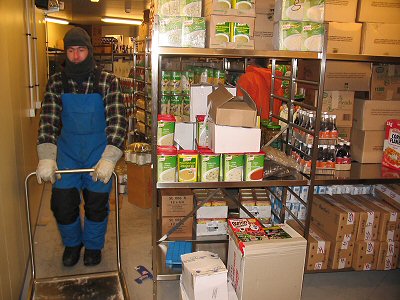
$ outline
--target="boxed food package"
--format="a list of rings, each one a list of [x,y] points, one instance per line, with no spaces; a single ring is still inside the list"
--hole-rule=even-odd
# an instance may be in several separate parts
[[[354,102],[354,91],[325,91],[323,95],[322,111],[327,113],[336,115],[336,125],[339,127],[352,127],[353,112]]]
[[[302,47],[302,23],[298,21],[290,21],[284,20],[286,21],[279,21],[274,23],[273,34],[273,46],[274,50],[282,50],[297,51],[301,51]]]
[[[254,34],[254,49],[257,50],[273,50],[273,30],[274,24],[273,20],[270,19],[270,15],[266,14],[256,14]]]
[[[350,23],[355,22],[356,17],[357,7],[358,0],[339,1],[337,0],[325,0],[325,21],[334,22],[339,22]]]
[[[328,36],[327,53],[355,54],[354,55],[361,53],[360,52],[362,23],[347,23],[333,22],[329,22],[328,29]]]
[[[396,186],[392,185],[387,185],[377,184],[379,185],[375,185],[374,193],[377,197],[382,199],[386,202],[393,206],[398,210],[400,210],[400,192]]]
[[[361,271],[367,271],[376,269],[377,261],[379,251],[380,241],[356,241],[354,249],[353,254],[352,266],[354,270]]]
[[[226,235],[227,233],[227,223],[226,218],[217,218],[213,219],[197,219],[196,224],[196,236],[203,236],[222,235]]]
[[[353,127],[351,135],[352,139],[351,150],[351,155],[352,159],[361,163],[381,163],[383,154],[383,149],[384,131],[380,130],[360,130]]]
[[[225,15],[234,16],[251,17],[255,16],[256,5],[261,2],[263,2],[266,0],[258,0],[256,4],[256,0],[234,0],[236,1],[228,0],[204,0],[204,16],[215,15]]]
[[[181,280],[185,291],[190,299],[203,300],[215,298],[216,299],[228,300],[227,270],[224,264],[217,254],[207,251],[199,251],[182,255],[181,254],[182,264],[182,271]]]
[[[306,261],[306,270],[326,270],[328,265],[328,261],[329,253],[331,242],[326,238],[324,233],[318,229],[314,224],[310,224],[309,235],[307,239],[308,247],[308,255]],[[290,220],[286,222],[300,234],[303,235],[304,229],[296,222],[298,221]]]
[[[382,241],[400,241],[400,212],[392,206],[384,201],[369,195],[357,195],[353,197],[355,197],[367,205],[374,207],[380,211],[380,222],[378,227],[377,240]]]
[[[356,98],[354,104],[354,118],[353,127],[357,129],[364,130],[377,130],[384,131],[385,129],[386,121],[389,119],[396,119],[400,114],[400,101],[386,101],[384,102],[376,100],[365,100]]]
[[[238,181],[243,181],[244,165],[244,155],[239,153],[235,154],[233,153],[230,153],[226,154],[222,154],[222,158],[221,163],[222,168],[221,172],[222,176],[222,180],[227,182]]]
[[[287,224],[281,224],[263,229],[261,224],[255,219],[228,219],[229,246],[228,247],[228,276],[231,280],[237,295],[238,299],[264,299],[266,294],[270,299],[299,299],[301,295],[302,284],[304,271],[304,265],[307,243],[305,239]],[[285,268],[281,268],[284,264]]]
[[[365,22],[388,23],[399,23],[400,9],[398,0],[383,0],[379,1],[369,0],[359,0],[359,3],[357,13],[357,22]]]
[[[400,38],[399,34],[400,28],[400,24],[371,23],[363,23],[362,30],[361,50],[360,54],[371,55],[400,56]]]
[[[338,241],[354,241],[356,237],[356,231],[358,224],[359,214],[351,209],[342,204],[337,202],[332,196],[326,195],[315,195],[313,198],[311,219],[314,224],[327,234],[329,238]]]
[[[328,61],[326,63],[324,91],[370,91],[371,63],[365,62]],[[298,78],[313,81],[319,81],[320,67],[320,63],[317,61],[299,60],[298,67]]]
[[[381,242],[380,244],[378,256],[377,261],[377,270],[389,270],[396,269],[397,267],[399,255],[399,242]]]
[[[339,195],[335,195],[333,196],[335,200],[339,201],[351,209],[359,213],[359,218],[358,225],[356,231],[356,241],[369,241],[376,240],[378,231],[380,216],[380,210],[374,210],[360,202],[355,198],[352,195],[343,194]]]
[[[256,127],[257,123],[257,108],[255,103],[248,93],[244,92],[242,97],[233,96],[225,87],[220,86],[208,96],[208,104],[210,108],[208,113],[212,121],[217,125],[245,127]]]
[[[226,219],[228,215],[228,207],[225,202],[225,205],[218,203],[218,205],[216,205],[212,202],[210,203],[208,202],[205,204],[196,211],[196,218],[199,219]]]
[[[275,4],[274,17],[274,21],[286,20],[309,21],[321,23],[325,22],[324,21],[324,7],[325,1],[316,1],[302,0],[298,1],[288,0],[276,0]]]
[[[255,17],[249,17],[217,15],[211,15],[207,17],[207,46],[210,48],[244,49],[254,50],[254,27]]]
[[[185,238],[192,239],[193,237],[193,217],[189,217],[189,218],[185,220],[183,224],[182,224],[173,232],[168,236],[171,238]],[[170,216],[168,217],[162,217],[161,225],[162,229],[161,231],[163,236],[164,235],[166,234],[184,218],[183,216]]]
[[[202,0],[158,0],[154,1],[155,7],[155,14],[162,16],[184,16],[197,17],[201,17],[202,11]]]
[[[302,24],[302,31],[301,36],[302,34],[301,49],[303,51],[308,51],[321,52],[323,47],[324,31],[324,24],[315,22],[307,21],[303,21]]]
[[[162,206],[161,212],[162,216],[184,216],[188,214],[192,211],[194,207],[193,198],[193,192],[189,189],[162,189],[161,192],[161,208]]]
[[[225,126],[217,125],[212,122],[209,122],[209,148],[211,148],[213,152],[218,153],[234,153],[255,152],[260,152],[261,128],[251,128],[241,127]]]
[[[382,165],[396,170],[400,170],[400,119],[390,119],[386,121],[386,126],[384,143],[383,148],[383,156]]]
[[[369,97],[369,99],[382,100],[400,100],[400,65],[390,64],[381,64],[377,65],[373,65],[372,69],[371,86]]]

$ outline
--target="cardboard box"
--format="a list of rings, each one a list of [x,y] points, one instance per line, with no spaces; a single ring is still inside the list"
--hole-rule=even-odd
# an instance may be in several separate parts
[[[338,0],[325,0],[325,21],[336,22],[354,22],[356,18],[357,4],[358,0],[336,1]]]
[[[395,170],[400,171],[400,119],[390,119],[386,121],[385,136],[383,150],[383,156],[382,165],[388,168]]]
[[[377,261],[377,270],[389,270],[396,269],[397,267],[399,255],[399,242],[381,242],[380,245]]]
[[[327,61],[326,64],[324,91],[370,91],[371,64],[367,62],[356,62],[334,61]],[[298,67],[298,78],[313,81],[319,81],[320,65],[318,61],[299,60]],[[299,87],[304,85],[299,83]]]
[[[314,224],[327,234],[330,240],[341,241],[354,241],[356,237],[356,229],[358,225],[359,214],[338,202],[331,196],[327,195],[315,195],[313,198],[311,219]]]
[[[377,236],[377,240],[382,241],[400,241],[400,211],[396,210],[394,207],[379,199],[368,195],[357,195],[356,198],[361,200],[367,205],[371,206],[380,211],[380,220],[378,228]]]
[[[256,14],[267,14],[271,16],[271,19],[273,19],[274,10],[275,6],[275,0],[259,0],[256,2],[255,9]]]
[[[226,218],[222,219],[220,218],[218,219],[197,219],[196,228],[196,236],[205,236],[222,235],[226,235],[227,233],[227,223]]]
[[[191,212],[194,208],[193,197],[193,192],[189,189],[162,189],[161,192],[161,213],[163,217],[168,216],[185,216]]]
[[[196,212],[196,218],[199,219],[212,219],[216,218],[217,219],[224,218],[226,219],[228,215],[228,206],[201,206]]]
[[[328,29],[328,36],[327,53],[332,53],[353,54],[355,55],[360,53],[360,52],[362,25],[361,23],[349,23],[329,22]]]
[[[301,21],[310,21],[318,23],[324,23],[324,3],[319,2],[307,1],[276,0],[275,4],[274,15],[274,21],[286,20]]]
[[[232,285],[230,281],[228,280],[227,284],[228,286],[228,299],[231,300],[237,300],[237,298],[235,290],[234,290]],[[187,294],[183,286],[182,279],[180,281],[180,300],[191,300]]]
[[[215,124],[228,126],[249,127],[256,127],[257,123],[257,108],[255,103],[251,97],[245,92],[243,93],[243,97],[233,96],[224,86],[220,86],[214,91],[208,95],[209,115],[211,119]]]
[[[204,300],[213,299],[211,298],[228,300],[227,272],[228,272],[222,260],[214,253],[207,251],[199,251],[182,255],[181,254],[182,264],[182,275],[181,275],[183,287],[187,294],[189,299]]]
[[[338,137],[343,139],[347,141],[351,141],[351,135],[352,127],[337,127],[338,135]]]
[[[269,202],[269,205],[251,205],[243,204],[243,205],[249,212],[253,214],[254,217],[259,218],[271,218],[271,206]],[[248,216],[246,212],[242,209],[240,209],[239,212],[239,217],[242,218],[248,218],[252,216]],[[266,203],[268,202],[266,201],[265,201]]]
[[[199,115],[206,115],[207,113],[207,99],[208,95],[212,93],[213,89],[214,88],[210,85],[191,85],[190,98],[190,122],[196,122],[196,116]]]
[[[127,183],[128,191],[128,201],[133,204],[141,208],[152,208],[152,169],[150,165],[146,165],[140,166],[134,163],[126,162],[127,166],[128,184]]]
[[[192,239],[193,237],[193,217],[189,217],[188,219],[169,236],[169,238],[183,238]],[[162,235],[166,234],[171,229],[183,219],[185,217],[175,217],[172,216],[168,217],[162,217]]]
[[[369,99],[380,100],[400,100],[400,65],[388,64],[382,64],[378,65],[373,65],[372,69],[371,86],[369,97]]]
[[[381,163],[383,154],[383,149],[384,131],[368,130],[369,131],[359,130],[353,127],[351,135],[352,137],[351,151],[351,155],[352,159],[361,163]]]
[[[304,270],[304,265],[306,250],[306,240],[287,224],[276,225],[288,234],[290,238],[267,239],[259,241],[246,242],[243,248],[239,247],[233,234],[228,224],[229,240],[227,269],[228,267],[228,275],[232,282],[239,300],[254,299],[264,299],[267,294],[270,299],[300,299],[301,293]]]
[[[354,100],[354,92],[350,91],[327,91],[323,93],[323,97],[322,112],[328,112],[329,114],[333,114],[337,116],[336,121],[336,125],[342,127],[352,127],[353,112]]]
[[[195,136],[196,124],[194,123],[188,123],[176,122],[175,125],[174,139],[175,143],[179,145],[181,149],[187,150],[191,150],[195,149]]]
[[[204,10],[204,16],[217,15],[235,16],[248,17],[254,17],[256,9],[257,4],[255,0],[248,1],[247,5],[241,8],[232,7],[232,1],[229,1],[221,3],[223,1],[213,0],[203,0]],[[262,2],[266,0],[260,0],[257,2]]]
[[[328,267],[329,269],[338,270],[350,268],[352,264],[353,255],[354,247],[354,241],[339,241],[331,240],[331,247],[329,251]]]
[[[329,249],[330,251],[331,242],[326,238],[324,233],[318,229],[314,224],[310,224],[309,235],[307,239],[308,249],[308,254],[306,260],[306,270],[326,270],[328,265]],[[290,220],[287,223],[300,234],[304,236],[304,231],[302,227],[296,221]]]
[[[216,125],[212,122],[209,122],[209,148],[213,150],[213,152],[218,153],[233,153],[256,152],[260,151],[261,128],[250,128],[240,127],[224,126]]]
[[[400,37],[399,33],[400,29],[400,24],[394,24],[372,23],[363,23],[362,30],[361,50],[360,54],[371,55],[400,56]]]
[[[257,50],[273,50],[273,28],[274,24],[272,19],[270,19],[270,15],[266,14],[256,14],[254,34],[254,49]]]
[[[372,0],[359,0],[359,3],[357,11],[357,22],[365,22],[388,23],[399,23],[400,10],[400,6],[398,0],[382,0],[378,1]]]
[[[400,210],[400,192],[394,187],[390,185],[386,185],[378,184],[379,185],[375,185],[374,193],[377,197],[382,199],[386,202],[393,206],[398,210]]]
[[[380,215],[380,210],[374,210],[371,208],[358,201],[357,198],[353,198],[353,196],[345,194],[335,195],[334,194],[333,198],[347,206],[351,209],[355,211],[359,214],[359,218],[358,225],[356,231],[356,241],[369,241],[376,240],[378,231]]]
[[[375,130],[384,131],[387,119],[397,119],[400,115],[400,101],[388,101],[384,102],[375,100],[365,100],[356,98],[354,104],[354,123],[353,127],[357,129],[364,130]]]
[[[367,271],[376,269],[377,261],[379,250],[380,242],[376,241],[356,241],[353,253],[352,266],[354,270],[361,271]]]
[[[232,16],[228,15],[211,15],[206,18],[207,24],[207,47],[210,48],[235,49],[245,49],[254,50],[254,28],[255,18],[253,17]],[[241,24],[247,24],[249,32],[248,33],[248,40],[235,41],[233,37],[234,33],[232,29],[232,25],[236,23]],[[229,26],[229,35],[221,35],[216,32],[216,29],[220,23]]]

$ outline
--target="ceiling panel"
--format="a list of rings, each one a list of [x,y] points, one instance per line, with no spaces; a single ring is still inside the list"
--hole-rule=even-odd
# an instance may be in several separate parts
[[[143,9],[149,8],[150,0],[100,0],[99,2],[95,3],[88,0],[64,0],[64,10],[59,12],[51,13],[51,16],[68,19],[71,23],[80,24],[101,24],[100,18],[103,16],[136,19],[143,19]]]

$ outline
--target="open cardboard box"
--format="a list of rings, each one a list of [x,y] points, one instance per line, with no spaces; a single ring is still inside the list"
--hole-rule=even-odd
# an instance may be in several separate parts
[[[208,95],[209,115],[216,125],[220,125],[242,127],[256,127],[257,123],[257,108],[255,103],[251,97],[249,96],[247,92],[243,91],[243,97],[233,96],[224,86],[220,86],[214,91]]]

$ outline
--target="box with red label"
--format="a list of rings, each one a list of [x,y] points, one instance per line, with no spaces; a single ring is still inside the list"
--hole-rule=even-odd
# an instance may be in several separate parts
[[[386,121],[386,127],[384,144],[383,151],[383,158],[382,163],[383,165],[393,169],[400,170],[400,120],[394,119],[390,119]]]

